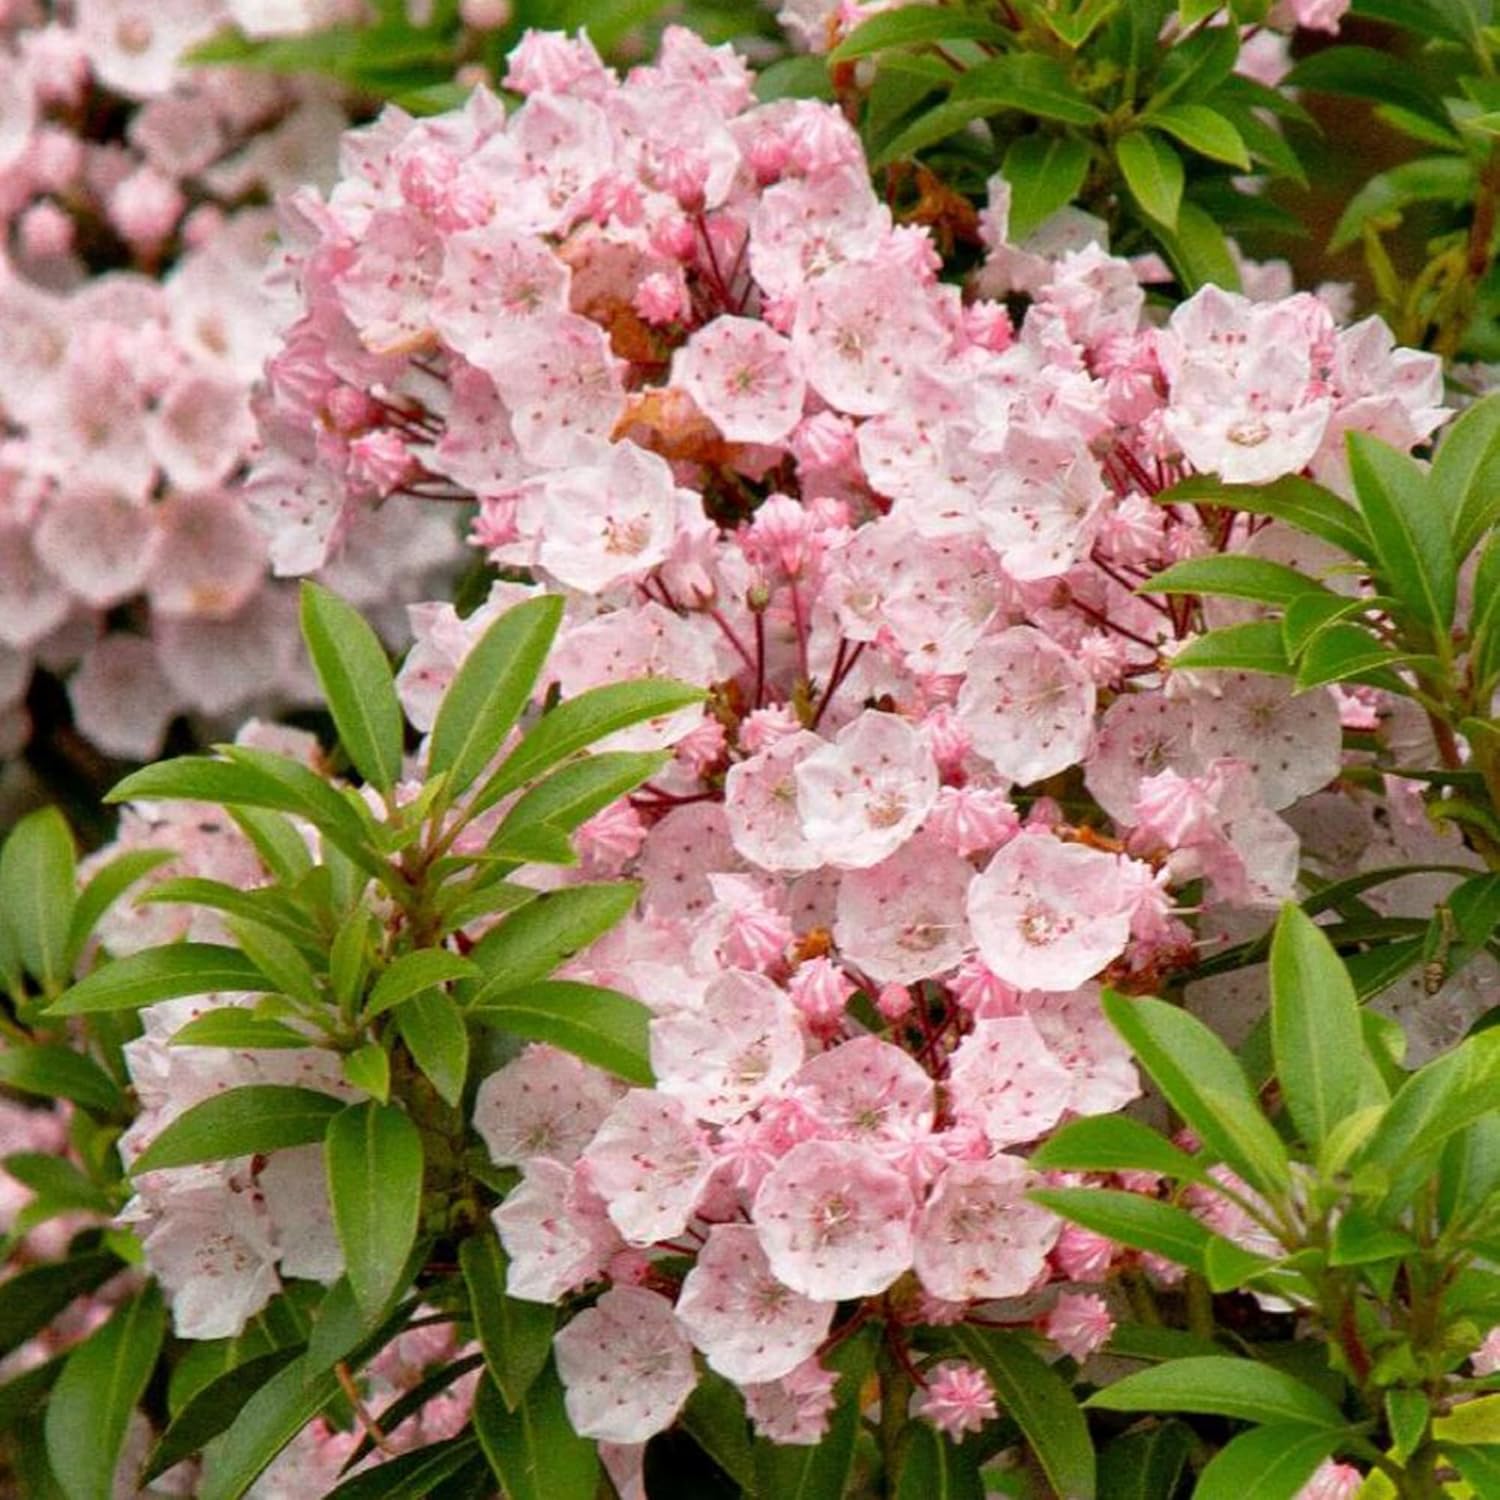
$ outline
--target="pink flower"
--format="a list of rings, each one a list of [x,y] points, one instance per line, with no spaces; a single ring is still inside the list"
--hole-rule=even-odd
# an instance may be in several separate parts
[[[787,1445],[813,1445],[825,1435],[834,1403],[835,1375],[821,1367],[815,1358],[810,1358],[781,1379],[770,1382],[749,1384],[743,1388],[747,1412],[758,1435],[773,1443]]]
[[[635,1287],[614,1287],[557,1333],[553,1347],[570,1423],[580,1435],[611,1442],[641,1442],[670,1425],[697,1383],[691,1346],[676,1319],[671,1303],[655,1292]]]
[[[934,1092],[932,1082],[920,1065],[901,1049],[873,1036],[861,1036],[809,1059],[791,1081],[789,1093],[798,1099],[829,1134],[862,1142],[876,1142],[905,1132],[930,1130],[934,1117]]]
[[[806,1026],[814,1036],[829,1037],[836,1035],[842,1025],[849,1000],[856,993],[856,987],[838,966],[825,957],[819,957],[807,961],[798,966],[788,983],[791,999]]]
[[[1058,991],[1077,988],[1124,951],[1130,928],[1130,908],[1122,899],[1119,883],[1123,857],[1062,841],[1047,833],[1026,831],[1009,842],[971,884],[966,906],[983,961],[997,976],[1019,987]]]
[[[806,387],[789,342],[763,323],[742,317],[719,317],[697,332],[674,357],[673,380],[687,390],[699,407],[730,441],[776,444],[785,441],[802,416]]]
[[[482,1082],[474,1101],[473,1124],[497,1165],[522,1165],[539,1156],[568,1166],[579,1157],[621,1094],[620,1086],[604,1074],[567,1053],[546,1045],[536,1044]]]
[[[953,1108],[957,1118],[979,1124],[995,1146],[1002,1147],[1036,1139],[1058,1122],[1070,1102],[1073,1090],[1069,1073],[1046,1044],[1031,1017],[1021,1015],[977,1021],[952,1056],[949,1077]]]
[[[715,1225],[684,1283],[676,1310],[678,1319],[712,1368],[738,1384],[778,1380],[814,1354],[826,1335],[836,1306],[834,1301],[817,1301],[797,1294],[773,1276],[754,1227],[741,1224]]]
[[[1323,1462],[1308,1481],[1298,1492],[1294,1500],[1352,1500],[1363,1485],[1365,1476],[1362,1472],[1352,1466],[1329,1459]]]
[[[617,1102],[582,1155],[593,1187],[605,1203],[611,1220],[630,1244],[645,1245],[670,1238],[684,1230],[706,1185],[712,1162],[707,1146],[679,1100],[650,1090],[634,1089]]]
[[[756,1195],[752,1217],[773,1273],[781,1281],[806,1297],[827,1301],[874,1294],[884,1290],[912,1265],[912,1223],[916,1206],[906,1177],[883,1162],[872,1149],[851,1142],[811,1141],[794,1147],[765,1178]]]
[[[934,1368],[928,1376],[926,1386],[918,1398],[915,1413],[957,1443],[967,1432],[976,1432],[999,1414],[988,1376],[974,1365],[959,1361],[947,1361]]]
[[[1080,1363],[1106,1343],[1114,1330],[1115,1321],[1102,1297],[1091,1294],[1062,1293],[1046,1317],[1042,1328],[1047,1337],[1073,1359]]]

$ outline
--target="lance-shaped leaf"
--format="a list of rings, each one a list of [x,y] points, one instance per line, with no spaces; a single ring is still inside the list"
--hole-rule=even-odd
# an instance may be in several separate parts
[[[1251,1359],[1207,1356],[1176,1360],[1129,1375],[1092,1395],[1084,1405],[1110,1411],[1133,1412],[1173,1411],[1222,1416],[1258,1423],[1290,1423],[1335,1430],[1344,1426],[1342,1414],[1325,1396],[1286,1372]]]
[[[78,895],[69,928],[64,965],[66,972],[71,975],[95,927],[105,912],[139,880],[175,856],[171,850],[144,848],[124,851],[96,870]]]
[[[1131,129],[1115,142],[1116,161],[1135,200],[1144,213],[1170,230],[1176,227],[1184,186],[1184,170],[1181,158],[1169,144],[1148,130]]]
[[[979,17],[917,5],[908,6],[872,17],[853,30],[830,55],[830,62],[850,61],[891,47],[910,46],[939,41],[967,39],[1004,41],[1006,34],[996,23]]]
[[[1212,476],[1191,476],[1157,495],[1160,504],[1211,504],[1250,514],[1274,517],[1325,540],[1349,555],[1373,562],[1376,555],[1367,529],[1358,511],[1337,495],[1312,481],[1291,475],[1265,485],[1230,485]]]
[[[312,1089],[279,1085],[249,1085],[212,1096],[189,1108],[166,1126],[131,1166],[133,1176],[156,1170],[273,1151],[309,1144],[324,1138],[330,1120],[344,1108],[343,1101]]]
[[[469,1038],[464,1019],[453,999],[440,990],[430,989],[413,996],[397,1009],[396,1018],[401,1035],[415,1062],[440,1095],[449,1105],[457,1107],[464,1089],[469,1059]]]
[[[487,1459],[508,1500],[594,1500],[600,1475],[595,1444],[576,1435],[566,1416],[562,1386],[550,1363],[515,1411],[509,1411],[488,1374],[480,1380],[474,1399],[474,1426]]]
[[[1314,1149],[1321,1147],[1341,1120],[1354,1113],[1361,1102],[1364,1052],[1357,998],[1352,981],[1328,939],[1301,909],[1290,903],[1284,906],[1273,936],[1270,964],[1272,1042],[1277,1075],[1290,1114],[1305,1142]]]
[[[429,774],[447,773],[447,793],[453,797],[465,791],[492,760],[529,700],[561,620],[563,600],[549,594],[523,602],[500,615],[468,653],[443,698],[432,731],[429,747]]]
[[[0,851],[0,922],[8,928],[9,939],[26,970],[50,992],[55,993],[69,978],[70,929],[75,905],[75,847],[69,827],[58,809],[47,807],[27,815],[16,824]]]
[[[640,887],[630,881],[569,886],[537,896],[486,933],[470,955],[485,977],[470,1000],[481,1006],[495,996],[542,979],[609,930],[633,907]]]
[[[10,1045],[0,1051],[0,1085],[45,1098],[63,1098],[97,1113],[111,1114],[123,1105],[123,1097],[119,1088],[104,1070],[89,1057],[60,1044]]]
[[[1500,396],[1492,395],[1469,406],[1443,430],[1430,473],[1430,493],[1448,516],[1455,556],[1462,561],[1500,520]]]
[[[417,1234],[421,1206],[424,1157],[420,1132],[401,1109],[369,1102],[349,1106],[328,1123],[325,1154],[332,1215],[344,1256],[348,1278],[358,1304],[367,1317],[374,1316],[397,1290]]]
[[[1032,1165],[1042,1169],[1084,1171],[1147,1171],[1184,1181],[1200,1181],[1208,1177],[1204,1165],[1140,1121],[1121,1115],[1083,1117],[1069,1122],[1055,1131],[1031,1157]]]
[[[617,991],[571,981],[539,981],[519,989],[498,994],[467,1012],[471,1019],[528,1040],[548,1042],[630,1082],[648,1088],[653,1081],[649,1058],[649,1010],[640,1002]]]
[[[511,1298],[507,1293],[508,1261],[495,1233],[483,1231],[461,1242],[459,1256],[476,1332],[490,1374],[509,1410],[516,1411],[548,1360],[557,1312],[551,1305]]]
[[[366,1010],[367,1017],[378,1015],[422,992],[450,981],[474,977],[481,972],[478,966],[469,960],[442,949],[422,949],[402,956],[394,960],[380,975],[371,992]]]
[[[1319,1465],[1351,1435],[1336,1429],[1277,1422],[1237,1435],[1216,1454],[1200,1475],[1193,1500],[1295,1500]]]
[[[309,580],[302,585],[300,607],[302,633],[344,749],[360,776],[382,793],[389,793],[401,774],[404,737],[404,721],[386,651],[370,626],[353,606]]]
[[[253,962],[238,949],[216,944],[179,943],[133,953],[106,964],[70,988],[47,1010],[50,1015],[70,1015],[133,1009],[167,1000],[227,991],[268,992],[275,987]]]

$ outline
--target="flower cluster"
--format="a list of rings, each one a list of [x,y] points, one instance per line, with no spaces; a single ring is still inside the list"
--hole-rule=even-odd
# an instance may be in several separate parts
[[[1164,564],[1229,551],[1319,569],[1305,538],[1279,526],[1158,497],[1194,472],[1246,484],[1304,472],[1343,489],[1348,431],[1411,449],[1445,420],[1438,360],[1398,348],[1376,319],[1347,328],[1313,295],[1259,302],[1208,287],[1165,318],[1149,309],[1139,267],[1109,255],[1091,221],[1069,210],[1014,245],[1003,177],[977,226],[982,262],[964,286],[943,279],[934,238],[874,196],[857,139],[837,109],[805,101],[756,105],[740,59],[676,30],[656,63],[617,78],[584,42],[532,34],[510,60],[514,114],[480,90],[462,112],[417,123],[396,111],[346,139],[341,183],[285,203],[286,263],[304,307],[270,364],[261,413],[268,446],[250,487],[280,572],[317,569],[359,539],[393,497],[475,505],[471,540],[500,568],[529,570],[466,618],[444,604],[415,608],[402,699],[418,729],[487,623],[535,586],[568,600],[549,680],[565,698],[604,683],[668,673],[711,689],[710,703],[625,732],[609,748],[671,753],[645,789],[600,811],[581,829],[582,876],[632,874],[644,883],[638,912],[569,969],[650,1006],[654,1089],[626,1091],[567,1055],[537,1046],[485,1081],[474,1118],[494,1160],[523,1174],[494,1217],[511,1258],[511,1294],[545,1302],[609,1283],[556,1341],[572,1422],[586,1436],[636,1444],[669,1424],[696,1383],[693,1351],[742,1388],[757,1427],[780,1442],[816,1441],[832,1397],[820,1355],[849,1330],[834,1309],[856,1299],[910,1325],[955,1321],[998,1299],[1080,1359],[1109,1334],[1109,1306],[1090,1292],[1033,1293],[1102,1279],[1116,1251],[1028,1202],[1024,1149],[1072,1117],[1121,1109],[1138,1091],[1129,1058],[1098,1012],[1099,979],[1142,990],[1193,963],[1199,942],[1256,924],[1294,889],[1301,828],[1358,825],[1366,844],[1326,856],[1332,870],[1363,858],[1375,827],[1369,807],[1339,788],[1344,730],[1385,724],[1374,690],[1303,692],[1249,673],[1169,673],[1171,655],[1205,623],[1197,607],[1137,592]],[[932,1371],[920,1410],[959,1433],[993,1409],[976,1371]]]
[[[85,0],[55,8],[24,2],[0,7],[0,311],[8,331],[0,381],[0,756],[15,753],[30,732],[23,704],[35,666],[69,678],[74,723],[95,746],[119,758],[150,759],[178,712],[232,722],[251,708],[306,698],[290,597],[269,583],[265,544],[238,487],[257,437],[248,397],[274,341],[278,297],[261,283],[275,228],[260,199],[300,183],[333,179],[333,144],[347,117],[327,89],[227,70],[185,68],[180,54],[233,19],[248,24],[266,6],[205,1]],[[371,605],[396,604],[429,587],[453,546],[448,526],[397,507],[340,569],[339,586]]]

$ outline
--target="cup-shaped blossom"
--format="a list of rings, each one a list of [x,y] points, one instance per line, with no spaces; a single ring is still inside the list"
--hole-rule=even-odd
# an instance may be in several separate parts
[[[980,1125],[992,1143],[1002,1147],[1036,1139],[1057,1123],[1071,1101],[1074,1087],[1068,1070],[1047,1045],[1035,1023],[1027,1014],[978,1020],[951,1058],[949,1081],[954,1112],[958,1119]]]
[[[577,1160],[621,1094],[620,1085],[599,1070],[558,1049],[537,1043],[483,1081],[474,1100],[473,1124],[497,1165],[521,1165],[536,1157],[546,1157],[565,1165]]]

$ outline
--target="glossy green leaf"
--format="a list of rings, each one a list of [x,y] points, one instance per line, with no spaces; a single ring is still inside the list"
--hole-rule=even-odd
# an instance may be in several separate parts
[[[1392,1450],[1398,1461],[1403,1463],[1415,1452],[1425,1435],[1431,1411],[1430,1404],[1425,1394],[1419,1391],[1400,1388],[1390,1388],[1385,1392],[1384,1401],[1388,1429],[1392,1440]]]
[[[1096,1489],[1096,1459],[1085,1419],[1067,1382],[1016,1334],[961,1324],[954,1328],[955,1341],[968,1357],[985,1370],[1004,1409],[1018,1426],[1056,1493],[1080,1500],[1092,1500]]]
[[[79,892],[70,923],[64,958],[65,973],[71,975],[101,917],[139,880],[175,857],[171,850],[142,848],[126,851],[117,855],[98,868]]]
[[[442,700],[430,737],[429,774],[447,773],[449,795],[463,793],[488,766],[529,700],[561,621],[563,602],[560,596],[546,595],[524,601],[501,614],[469,652]]]
[[[1336,46],[1316,52],[1298,62],[1281,82],[1296,87],[1401,106],[1444,125],[1449,122],[1440,97],[1425,86],[1421,73],[1393,54],[1362,46]]]
[[[0,1085],[42,1098],[64,1098],[96,1113],[111,1114],[122,1108],[123,1097],[118,1086],[92,1058],[59,1044],[7,1045],[0,1051]]]
[[[753,1448],[743,1395],[734,1384],[710,1370],[702,1376],[684,1406],[678,1420],[705,1454],[746,1493],[753,1494],[756,1480]]]
[[[41,1197],[63,1208],[74,1208],[112,1216],[115,1208],[107,1194],[66,1158],[39,1152],[17,1152],[0,1159],[0,1165],[12,1177]]]
[[[1173,137],[1183,145],[1203,156],[1232,165],[1243,171],[1251,169],[1245,143],[1234,125],[1220,113],[1206,105],[1193,103],[1173,103],[1147,112],[1144,123]]]
[[[348,1106],[328,1123],[325,1155],[333,1220],[344,1255],[347,1275],[357,1301],[366,1316],[374,1316],[397,1290],[416,1236],[421,1205],[424,1162],[421,1133],[399,1108],[369,1102]]]
[[[389,1102],[391,1071],[389,1054],[379,1041],[370,1041],[344,1056],[342,1062],[343,1076],[349,1084],[383,1104]]]
[[[1396,668],[1412,666],[1423,668],[1437,665],[1433,658],[1417,654],[1392,652],[1371,631],[1347,622],[1334,622],[1317,631],[1305,645],[1297,665],[1296,681],[1300,690],[1337,682],[1354,681],[1368,682],[1399,694],[1408,690],[1396,674]]]
[[[1306,593],[1335,598],[1318,582],[1293,568],[1261,558],[1232,554],[1217,554],[1188,560],[1167,567],[1141,586],[1141,592],[1186,595],[1216,595],[1284,605]]]
[[[198,1500],[239,1500],[279,1452],[339,1394],[338,1380],[330,1369],[318,1369],[307,1355],[288,1363],[257,1389],[224,1432],[205,1452],[205,1471],[199,1487]]]
[[[344,1108],[343,1102],[319,1091],[293,1086],[256,1084],[236,1088],[210,1097],[184,1111],[163,1128],[130,1168],[133,1174],[279,1150],[323,1140],[329,1121]]]
[[[1444,1455],[1473,1490],[1474,1500],[1500,1500],[1500,1447],[1491,1446],[1477,1447],[1444,1442],[1443,1448]]]
[[[509,810],[493,837],[499,843],[519,830],[540,825],[568,832],[653,776],[671,759],[667,752],[605,752],[584,757],[562,767],[526,791]]]
[[[1008,55],[989,58],[966,69],[954,85],[951,97],[956,104],[987,100],[994,112],[1009,109],[1037,118],[1084,126],[1096,125],[1104,116],[1073,84],[1065,67],[1058,61],[1035,52],[1018,52]]]
[[[70,930],[75,906],[76,853],[72,834],[59,809],[47,806],[24,817],[14,826],[0,851],[0,922],[8,928],[9,938],[26,970],[50,993],[56,993],[69,979]]]
[[[372,915],[360,907],[348,914],[339,925],[329,951],[328,974],[332,995],[344,1014],[352,1016],[358,1012],[376,947],[377,931]]]
[[[1211,284],[1237,293],[1241,287],[1239,271],[1223,226],[1214,213],[1192,199],[1184,198],[1179,207],[1175,227],[1154,223],[1152,229],[1174,271],[1185,295]]]
[[[877,149],[870,160],[871,169],[877,170],[894,162],[908,159],[965,130],[976,122],[1018,106],[1010,98],[971,97],[943,101],[924,111]]]
[[[228,808],[229,815],[251,843],[272,875],[285,886],[293,886],[313,869],[313,861],[305,839],[288,817],[277,811],[259,807],[238,806]]]
[[[498,1239],[492,1232],[483,1231],[461,1242],[459,1258],[476,1332],[488,1371],[508,1409],[516,1410],[547,1362],[557,1312],[551,1305],[511,1298],[507,1292],[508,1260]]]
[[[78,1297],[92,1291],[123,1269],[121,1259],[106,1250],[79,1251],[66,1260],[43,1263],[14,1273],[0,1285],[0,1356],[11,1353],[54,1319]]]
[[[377,635],[357,610],[333,593],[311,581],[302,582],[300,604],[301,630],[343,746],[357,772],[381,793],[389,793],[401,775],[404,744],[404,720],[387,655]]]
[[[1343,1415],[1325,1396],[1286,1372],[1248,1358],[1207,1356],[1176,1360],[1131,1374],[1095,1393],[1084,1403],[1087,1407],[1124,1412],[1169,1411],[1221,1416],[1257,1423],[1287,1423],[1327,1429],[1342,1429]]]
[[[1474,579],[1473,610],[1470,626],[1472,672],[1475,683],[1484,685],[1484,691],[1493,691],[1493,686],[1500,675],[1500,528],[1491,534],[1482,551]]]
[[[426,1500],[438,1494],[441,1483],[465,1470],[482,1452],[477,1438],[466,1434],[457,1436],[399,1454],[348,1478],[327,1493],[323,1500]]]
[[[310,964],[291,940],[255,921],[230,916],[226,923],[238,946],[277,992],[314,1007],[321,1006],[323,999],[322,990]]]
[[[1465,157],[1448,153],[1405,161],[1370,177],[1348,201],[1328,242],[1328,252],[1334,255],[1359,241],[1367,225],[1387,223],[1413,204],[1436,202],[1462,204],[1474,193],[1475,177],[1473,166]]]
[[[1070,1221],[1132,1247],[1148,1251],[1201,1274],[1205,1269],[1205,1254],[1213,1235],[1204,1224],[1186,1210],[1144,1195],[1116,1189],[1086,1188],[1036,1189],[1031,1195],[1034,1199]]]
[[[911,1422],[903,1435],[897,1458],[895,1500],[985,1500],[986,1491],[975,1455],[924,1423]]]
[[[467,1012],[472,1020],[529,1040],[548,1042],[638,1086],[649,1087],[653,1080],[649,1056],[649,1010],[638,1001],[619,992],[578,982],[557,980],[532,983],[520,989],[497,994]]]
[[[470,956],[485,977],[469,999],[481,1006],[497,995],[539,981],[613,927],[634,905],[639,887],[631,881],[573,885],[545,893],[507,916],[476,944]]]
[[[313,947],[319,945],[319,932],[306,910],[283,892],[269,888],[248,890],[219,881],[200,877],[179,877],[153,883],[138,899],[140,904],[184,904],[208,908],[267,928],[288,941]]]
[[[828,57],[833,64],[851,60],[893,47],[914,46],[933,42],[968,39],[1002,42],[1006,40],[1006,32],[993,22],[973,15],[922,5],[911,5],[871,17],[855,28]]]
[[[479,812],[552,769],[577,752],[633,725],[668,715],[704,700],[704,691],[669,679],[644,678],[595,687],[559,704],[535,723],[470,804]]]
[[[1124,1434],[1112,1442],[1101,1452],[1099,1460],[1099,1492],[1102,1500],[1158,1500],[1175,1495],[1193,1446],[1193,1434],[1182,1422],[1168,1421],[1143,1431]]]
[[[50,1015],[70,1015],[133,1009],[164,1000],[228,991],[266,992],[273,987],[249,957],[235,948],[204,943],[179,943],[133,953],[104,965],[70,988],[47,1010]]]
[[[209,1010],[183,1025],[170,1038],[171,1046],[215,1047],[255,1050],[291,1049],[314,1045],[314,1039],[284,1023],[237,1006]]]
[[[1392,1175],[1400,1168],[1421,1162],[1425,1155],[1442,1147],[1449,1137],[1492,1112],[1500,1095],[1500,1028],[1470,1036],[1411,1075],[1391,1103],[1385,1115],[1356,1159],[1356,1165],[1376,1168]]]
[[[562,1387],[550,1362],[515,1411],[508,1410],[494,1382],[486,1374],[477,1385],[474,1401],[474,1427],[491,1469],[509,1500],[594,1500],[599,1479],[599,1466],[595,1444],[576,1435],[564,1410]]]
[[[1038,1169],[1105,1172],[1148,1171],[1181,1181],[1199,1181],[1207,1176],[1204,1166],[1144,1123],[1124,1115],[1087,1116],[1068,1122],[1056,1130],[1031,1157],[1031,1164]]]
[[[1314,1471],[1349,1435],[1337,1430],[1291,1422],[1274,1422],[1233,1437],[1203,1469],[1193,1494],[1195,1500],[1295,1500]]]
[[[149,1481],[203,1448],[230,1426],[254,1393],[304,1351],[301,1345],[290,1345],[269,1351],[230,1368],[198,1389],[177,1413],[153,1449],[142,1477]]]
[[[1219,670],[1248,671],[1271,675],[1290,675],[1292,668],[1287,656],[1280,627],[1275,621],[1265,620],[1232,625],[1206,632],[1190,639],[1184,647],[1172,655],[1171,664],[1177,670]]]
[[[1447,525],[1423,471],[1412,459],[1364,433],[1350,432],[1347,437],[1350,467],[1358,500],[1376,550],[1379,568],[1388,590],[1433,632],[1446,632],[1452,622],[1456,599],[1456,564]]]
[[[430,989],[411,997],[396,1011],[396,1019],[403,1040],[417,1065],[446,1103],[456,1107],[462,1095],[467,1075],[469,1055],[469,1037],[464,1019],[453,999],[440,990]]]
[[[1352,556],[1373,561],[1375,556],[1373,545],[1360,513],[1340,497],[1312,481],[1289,475],[1266,485],[1228,484],[1210,475],[1191,476],[1157,495],[1160,504],[1211,504],[1250,514],[1274,517],[1319,537]]]
[[[152,1282],[117,1309],[108,1322],[72,1351],[48,1400],[44,1428],[49,1465],[69,1500],[109,1500],[114,1493],[114,1478],[132,1414],[150,1378],[165,1333],[166,1315],[161,1293]]]
[[[1500,520],[1500,395],[1491,395],[1469,406],[1443,428],[1430,473],[1430,489],[1447,516],[1456,556],[1463,560]]]
[[[1271,947],[1270,968],[1272,1039],[1277,1075],[1286,1105],[1304,1141],[1314,1149],[1321,1147],[1338,1123],[1356,1110],[1361,1100],[1363,1045],[1354,986],[1335,950],[1314,922],[1296,905],[1287,903],[1278,919]]]
[[[440,949],[421,949],[397,958],[381,972],[370,994],[366,1009],[367,1018],[379,1015],[420,993],[448,982],[474,977],[482,971],[477,964],[456,954]]]
[[[1103,1004],[1110,1021],[1134,1051],[1168,1101],[1209,1150],[1228,1164],[1256,1189],[1274,1197],[1289,1185],[1289,1166],[1285,1147],[1261,1111],[1237,1061],[1221,1041],[1202,1023],[1176,1007],[1154,999],[1131,999],[1106,991]]]
[[[1018,244],[1055,212],[1072,202],[1083,186],[1091,160],[1088,146],[1075,136],[1034,134],[1019,137],[1006,149],[1002,170],[1011,192],[1008,230],[1011,240]]]
[[[1170,230],[1176,227],[1184,186],[1184,171],[1181,157],[1169,144],[1148,130],[1131,129],[1115,142],[1115,157],[1127,186],[1142,211],[1150,218]]]

